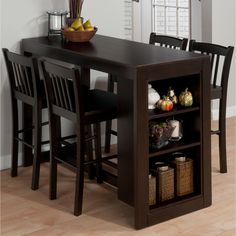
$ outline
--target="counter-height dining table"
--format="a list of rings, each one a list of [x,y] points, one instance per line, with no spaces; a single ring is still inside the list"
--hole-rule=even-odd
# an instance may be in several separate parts
[[[211,178],[210,123],[210,61],[208,56],[184,51],[170,49],[142,43],[100,35],[96,35],[87,43],[74,43],[63,40],[60,36],[51,38],[45,37],[27,38],[22,40],[22,49],[24,54],[47,57],[81,66],[82,78],[89,85],[91,69],[109,73],[117,77],[118,115],[117,127],[118,133],[118,171],[117,184],[118,198],[134,208],[134,226],[138,229],[200,209],[211,205]],[[192,194],[181,197],[176,197],[170,201],[157,203],[153,206],[149,206],[149,167],[152,160],[162,159],[174,152],[186,150],[187,154],[192,155],[194,162],[194,189]],[[151,152],[149,148],[149,120],[165,119],[173,115],[182,117],[186,128],[185,137],[178,143],[173,143],[161,149]],[[186,108],[177,108],[169,112],[163,112],[159,110],[148,110],[148,86],[150,82],[156,89],[163,93],[168,86],[175,86],[177,91],[183,89],[187,86],[191,89],[196,101],[192,107]],[[27,162],[27,153],[25,153],[25,162]]]

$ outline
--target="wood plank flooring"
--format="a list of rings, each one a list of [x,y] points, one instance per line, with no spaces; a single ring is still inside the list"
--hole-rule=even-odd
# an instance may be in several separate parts
[[[70,172],[63,168],[59,168],[58,200],[49,201],[48,196],[48,179],[49,167],[48,163],[43,164],[41,170],[40,185],[40,189],[36,191],[30,190],[31,178],[31,167],[23,168],[19,168],[19,176],[11,179],[9,170],[2,171],[0,174],[1,178],[1,235],[8,236],[28,235],[39,236],[46,235],[50,236],[65,235],[71,236],[75,235],[122,236],[139,236],[143,235],[148,236],[174,236],[178,235],[185,236],[217,235],[224,236],[236,236],[236,121],[236,117],[227,119],[227,143],[228,165],[228,174],[219,174],[218,147],[218,138],[213,136],[212,139],[212,152],[213,204],[211,207],[198,211],[137,231],[133,229],[133,209],[116,198],[116,190],[111,187],[104,184],[99,185],[86,179],[85,188],[83,214],[79,217],[73,216],[74,184],[74,175]]]

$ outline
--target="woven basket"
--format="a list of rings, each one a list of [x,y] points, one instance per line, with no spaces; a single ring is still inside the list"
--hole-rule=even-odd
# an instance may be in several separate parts
[[[173,166],[175,170],[175,182],[176,194],[177,196],[181,196],[192,193],[193,191],[193,160],[188,158],[187,157],[186,161],[173,161]]]
[[[64,36],[64,38],[68,40],[68,41],[75,42],[87,42],[96,34],[97,30],[96,26],[95,28],[94,26],[94,30],[90,31],[68,31],[64,29],[62,29],[62,32]]]
[[[151,171],[156,175],[157,193],[157,198],[158,202],[161,202],[174,198],[174,169],[170,167],[169,166],[168,170],[163,171],[159,170],[155,170]]]
[[[149,177],[149,205],[155,205],[156,203],[156,177],[151,175]]]

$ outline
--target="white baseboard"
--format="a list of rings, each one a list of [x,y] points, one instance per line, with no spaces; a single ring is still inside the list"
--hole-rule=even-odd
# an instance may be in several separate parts
[[[11,166],[11,154],[8,155],[0,156],[0,171],[5,169],[9,169]],[[18,166],[22,166],[22,154],[21,151],[18,155]],[[42,147],[42,151],[48,151],[49,149],[49,144],[47,144]]]
[[[9,169],[11,166],[11,155],[9,154],[10,155],[5,155],[0,157],[0,170]],[[18,161],[18,166],[21,166],[22,164],[22,156],[23,155],[19,154]]]
[[[226,113],[226,117],[228,118],[231,117],[236,116],[236,106],[231,106],[233,107],[227,107]],[[213,109],[215,110],[212,110],[211,114],[212,120],[218,120],[219,112],[219,110],[217,109]]]

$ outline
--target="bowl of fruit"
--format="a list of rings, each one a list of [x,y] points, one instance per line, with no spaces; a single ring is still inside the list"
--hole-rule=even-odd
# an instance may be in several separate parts
[[[93,26],[92,25],[90,21],[91,20],[88,20],[84,23],[83,24],[82,18],[78,17],[70,26],[66,26],[66,27],[62,29],[62,33],[65,39],[72,42],[87,42],[96,34],[97,30],[97,28]]]

